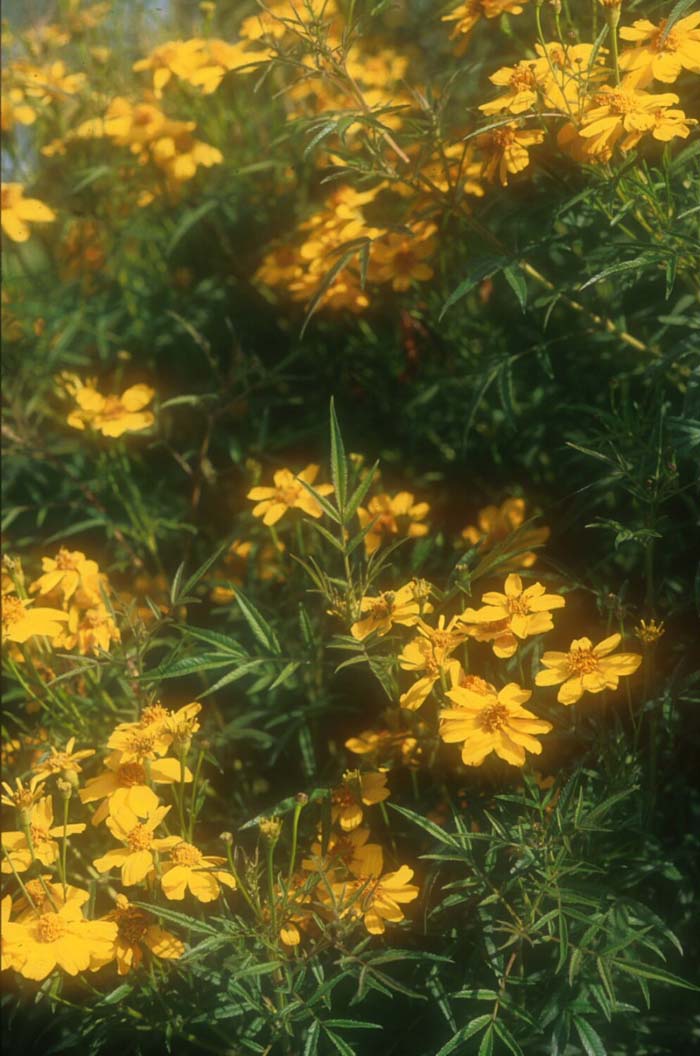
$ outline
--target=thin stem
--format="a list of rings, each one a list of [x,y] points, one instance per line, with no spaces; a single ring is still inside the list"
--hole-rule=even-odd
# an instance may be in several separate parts
[[[203,749],[200,749],[194,774],[191,801],[190,819],[188,829],[188,841],[192,843],[194,827],[196,817],[196,797],[199,777],[204,754]]]
[[[290,862],[288,876],[288,884],[291,884],[295,869],[298,834],[299,819],[305,803],[298,801],[295,805],[292,826],[292,843],[290,857]]]

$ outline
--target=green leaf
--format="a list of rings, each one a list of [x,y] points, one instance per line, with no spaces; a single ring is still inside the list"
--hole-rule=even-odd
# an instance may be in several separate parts
[[[689,10],[693,7],[695,0],[679,0],[672,9],[666,21],[658,46],[660,49],[674,25],[678,21],[684,16],[685,12]]]
[[[438,319],[439,322],[450,308],[479,284],[483,280],[493,275],[504,267],[506,260],[502,257],[486,256],[476,261],[467,276],[452,292],[444,303]]]
[[[304,337],[308,324],[320,305],[325,294],[338,274],[348,265],[350,261],[361,248],[369,243],[369,239],[363,237],[346,244],[338,259],[323,277],[315,294],[309,303],[303,325],[300,334],[300,340]]]
[[[443,844],[456,848],[458,844],[454,838],[439,826],[425,817],[414,812],[407,808],[398,806],[397,804],[390,802],[387,805],[396,812],[402,815],[420,827],[438,841]]]
[[[486,1014],[475,1018],[457,1032],[434,1056],[447,1056],[460,1046],[462,1042],[471,1038],[486,1026],[492,1022],[492,1018],[490,1014]]]
[[[178,224],[170,239],[166,251],[166,255],[170,256],[179,243],[189,230],[208,214],[218,207],[219,203],[217,199],[211,199],[202,203],[194,209],[186,212]]]
[[[172,597],[172,589],[171,594],[172,605],[177,605],[183,597],[188,595],[198,582],[229,547],[231,543],[231,538],[228,538],[210,557],[206,559],[188,579],[181,590],[176,597]]]
[[[478,1056],[492,1056],[493,1050],[493,1023],[487,1029],[481,1041],[478,1052]]]
[[[257,640],[267,649],[276,654],[280,654],[281,648],[277,636],[273,629],[254,605],[245,596],[239,589],[235,598],[247,623]]]
[[[347,523],[343,517],[347,493],[347,466],[344,446],[341,433],[334,406],[334,398],[331,396],[330,405],[331,470],[332,479],[335,489],[336,499],[343,523]]]
[[[380,462],[377,460],[360,481],[345,507],[345,513],[346,517],[345,521],[346,525],[362,503],[374,480]]]
[[[574,1014],[573,1021],[582,1044],[587,1056],[606,1056],[606,1050],[600,1037],[588,1021]]]
[[[308,1031],[303,1051],[303,1056],[316,1056],[318,1049],[318,1043],[320,1031],[320,1023],[317,1019],[311,1026]]]
[[[611,963],[620,970],[639,978],[654,980],[697,992],[700,992],[700,987],[662,969],[639,962],[620,959],[613,959]]]
[[[502,1021],[498,1019],[494,1021],[494,1029],[496,1034],[514,1056],[524,1056],[523,1052],[519,1045],[510,1031]]]
[[[354,1051],[347,1042],[327,1028],[325,1024],[322,1024],[324,1032],[333,1043],[337,1051],[343,1056],[356,1056]]]
[[[210,670],[230,665],[231,657],[218,654],[207,653],[192,657],[182,658],[171,663],[166,663],[140,677],[142,682],[148,682],[177,677],[182,677],[203,671]]]
[[[328,501],[325,497],[318,493],[314,487],[300,477],[296,479],[316,501],[325,513],[336,523],[340,523],[340,519],[337,511]]]
[[[509,265],[502,269],[504,277],[515,294],[522,311],[525,311],[527,303],[527,285],[523,274],[520,268],[516,265]]]

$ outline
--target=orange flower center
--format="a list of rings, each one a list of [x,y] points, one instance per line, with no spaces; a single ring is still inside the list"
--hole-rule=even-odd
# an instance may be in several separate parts
[[[50,904],[47,896],[40,879],[36,878],[25,882],[25,887],[30,899],[37,907],[42,908],[46,905],[50,908]]]
[[[480,677],[472,674],[465,674],[460,683],[460,687],[468,689],[474,692],[486,695],[490,692],[492,688],[489,683]]]
[[[55,560],[56,568],[63,571],[76,570],[78,566],[77,560],[70,551],[62,547],[59,551]]]
[[[607,106],[611,114],[619,115],[623,115],[628,113],[634,109],[634,103],[631,97],[626,93],[620,90],[616,90],[609,93],[605,93],[598,96],[595,101],[597,105],[602,105]]]
[[[179,865],[191,867],[202,864],[202,854],[196,847],[189,843],[183,841],[175,846],[171,852],[172,861]]]
[[[147,726],[164,721],[170,716],[170,712],[160,704],[156,704],[144,708],[141,714],[139,722],[140,726]]]
[[[50,943],[62,938],[67,933],[68,929],[63,919],[56,912],[48,912],[40,916],[37,922],[37,937],[39,942]]]
[[[25,616],[25,609],[23,601],[19,598],[8,595],[5,595],[2,602],[2,626],[6,631],[10,629],[20,620]]]
[[[128,833],[127,842],[130,850],[135,851],[149,850],[151,847],[153,836],[152,832],[143,825],[139,824]]]
[[[131,762],[120,765],[117,772],[117,781],[121,787],[131,787],[139,785],[144,785],[146,781],[146,775],[145,768],[139,763],[135,762]]]
[[[520,595],[513,597],[508,597],[506,604],[508,611],[511,615],[522,615],[524,616],[529,614],[529,607],[527,601],[523,600],[522,595]]]
[[[503,152],[515,142],[515,133],[513,129],[507,128],[494,129],[490,134],[490,141],[494,150]]]
[[[138,943],[149,926],[149,919],[146,913],[135,907],[129,907],[125,909],[117,910],[115,914],[119,937],[128,945],[132,946]]]
[[[536,81],[534,73],[532,69],[528,67],[521,67],[513,70],[510,76],[510,85],[513,90],[517,92],[528,89],[533,89],[536,85]]]
[[[373,619],[381,620],[391,615],[393,608],[393,593],[389,592],[382,595],[374,601],[370,610],[370,614]]]
[[[598,659],[594,654],[592,649],[581,649],[577,648],[569,652],[569,662],[571,667],[577,674],[582,675],[596,670],[600,667]]]
[[[659,52],[663,51],[676,52],[681,46],[681,40],[675,28],[671,29],[663,40],[662,38],[668,19],[663,19],[650,40],[650,47]]]
[[[480,713],[479,720],[480,725],[483,730],[490,733],[502,728],[507,723],[508,713],[507,708],[499,702],[486,708]]]
[[[293,506],[298,499],[302,489],[302,486],[298,484],[290,484],[276,489],[275,496],[277,501],[289,507]]]
[[[38,845],[50,842],[50,837],[48,831],[34,824],[30,824],[30,831],[32,844],[36,847]]]
[[[99,415],[101,420],[114,420],[120,418],[127,413],[119,397],[115,395],[110,395],[105,398],[105,403]]]
[[[138,731],[131,731],[127,738],[127,747],[130,752],[142,756],[147,756],[153,754],[156,741],[155,734]]]

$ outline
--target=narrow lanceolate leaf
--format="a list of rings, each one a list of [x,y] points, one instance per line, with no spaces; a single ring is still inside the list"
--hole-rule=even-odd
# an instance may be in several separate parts
[[[344,446],[340,429],[335,410],[333,397],[330,399],[330,429],[331,451],[331,467],[332,481],[335,488],[336,498],[341,518],[345,524],[343,516],[347,494],[347,465]]]
[[[613,958],[612,963],[615,967],[640,979],[648,979],[666,983],[686,989],[700,992],[700,987],[673,974],[662,969],[639,962]]]
[[[494,1031],[499,1038],[514,1056],[524,1056],[523,1051],[515,1039],[510,1031],[502,1021],[498,1019],[494,1021]]]
[[[311,485],[300,477],[296,479],[316,501],[325,513],[336,523],[340,523],[340,519],[338,513],[328,500],[323,496]]]
[[[442,844],[446,844],[453,847],[457,847],[458,845],[453,836],[444,831],[441,827],[428,819],[414,812],[409,809],[390,802],[388,806],[395,811],[422,828]]]
[[[247,623],[256,638],[264,647],[277,654],[280,652],[280,644],[276,634],[270,625],[252,603],[239,590],[236,595],[236,600]]]
[[[606,1050],[600,1037],[588,1021],[574,1014],[573,1021],[585,1052],[587,1056],[606,1056]]]
[[[460,1050],[461,1043],[466,1041],[478,1033],[486,1026],[492,1022],[491,1014],[488,1014],[477,1017],[464,1027],[459,1030],[436,1054],[436,1056],[446,1056],[457,1051],[466,1052],[466,1050]]]
[[[348,501],[345,508],[345,523],[347,524],[349,520],[356,512],[361,505],[374,480],[379,464],[378,459],[373,465],[365,474],[355,489]]]
[[[177,604],[182,597],[189,594],[190,592],[203,577],[207,573],[210,568],[230,546],[231,538],[228,538],[210,557],[206,559],[188,579],[176,597],[171,599],[173,604]]]
[[[661,49],[675,23],[679,21],[685,14],[689,10],[693,7],[695,0],[679,0],[672,9],[667,19],[657,47]]]

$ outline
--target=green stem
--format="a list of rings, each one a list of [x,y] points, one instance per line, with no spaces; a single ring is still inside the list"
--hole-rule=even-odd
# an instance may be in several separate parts
[[[227,843],[226,848],[229,868],[233,876],[236,881],[237,889],[242,895],[255,916],[260,920],[260,914],[259,909],[255,904],[246,886],[242,881],[234,863],[231,844]]]
[[[270,905],[270,916],[273,934],[276,940],[278,934],[276,905],[274,883],[274,855],[275,841],[271,840],[266,840],[267,868],[267,876]]]
[[[60,862],[60,868],[64,903],[67,898],[66,865],[67,851],[67,829],[69,809],[69,799],[64,796],[63,805],[63,831]]]
[[[16,880],[23,894],[31,908],[37,911],[37,906],[16,869],[9,852],[5,846],[1,847],[10,866]]]
[[[290,858],[290,863],[288,877],[288,884],[291,884],[295,868],[297,848],[298,830],[300,815],[305,804],[303,803],[295,803],[292,825],[292,844]]]
[[[193,784],[191,802],[190,820],[188,830],[188,841],[192,843],[195,822],[196,818],[196,796],[199,777],[204,754],[204,750],[200,749],[193,779]]]

